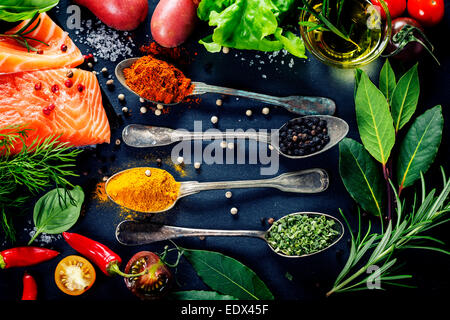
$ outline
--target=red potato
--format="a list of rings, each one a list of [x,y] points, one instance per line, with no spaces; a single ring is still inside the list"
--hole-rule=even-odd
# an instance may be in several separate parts
[[[146,18],[148,13],[148,0],[75,0],[75,3],[86,7],[105,24],[115,29],[123,31],[128,31],[136,29]]]
[[[156,7],[152,16],[151,23],[151,31],[153,39],[161,46],[170,48],[178,46],[187,40],[187,39],[193,31],[197,20],[197,7],[198,1],[192,0],[161,0]]]

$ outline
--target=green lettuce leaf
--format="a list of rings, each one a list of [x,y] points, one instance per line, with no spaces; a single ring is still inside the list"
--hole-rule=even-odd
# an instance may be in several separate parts
[[[0,19],[9,22],[14,22],[23,20],[30,19],[34,16],[36,12],[42,13],[51,9],[59,3],[59,0],[2,0],[0,3]]]
[[[284,49],[297,57],[306,58],[305,53],[305,48],[302,39],[291,32],[285,31],[279,25],[283,17],[293,6],[294,0],[280,1],[282,0],[204,0],[200,2],[197,14],[201,20],[208,21],[209,25],[215,27],[213,33],[200,41],[209,52],[218,52],[222,46],[237,49],[265,51],[278,51]]]

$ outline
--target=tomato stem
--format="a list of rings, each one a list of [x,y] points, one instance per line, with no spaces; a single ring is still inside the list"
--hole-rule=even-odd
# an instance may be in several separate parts
[[[126,278],[138,277],[144,275],[148,273],[148,271],[146,270],[136,274],[128,274],[121,271],[117,262],[112,262],[108,267],[107,269],[109,274],[113,275],[116,274]]]

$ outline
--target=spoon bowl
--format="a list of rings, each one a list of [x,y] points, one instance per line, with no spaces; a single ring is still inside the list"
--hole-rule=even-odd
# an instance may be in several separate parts
[[[135,124],[125,126],[122,133],[122,138],[125,144],[132,147],[142,148],[164,146],[177,142],[185,140],[212,140],[218,138],[218,133],[204,132],[191,132],[184,130],[176,130],[168,128]],[[295,159],[301,159],[311,157],[327,151],[337,144],[348,134],[349,128],[348,124],[343,120],[334,116],[322,115],[317,116],[305,116],[300,118],[305,119],[315,117],[327,121],[328,134],[331,139],[322,149],[313,153],[304,155],[289,155],[281,151],[279,147],[279,130],[285,127],[287,123],[283,125],[280,129],[275,131],[271,134],[260,133],[256,132],[222,132],[223,140],[232,139],[251,139],[271,144],[278,153],[288,158]]]
[[[321,216],[326,216],[327,219],[332,219],[335,223],[333,227],[338,233],[335,239],[327,247],[309,254],[297,255],[287,255],[277,251],[268,243],[267,236],[274,226],[272,225],[267,231],[253,230],[219,230],[207,229],[187,228],[170,226],[149,222],[142,222],[131,220],[127,220],[120,222],[116,228],[116,240],[123,245],[131,246],[149,244],[161,241],[186,237],[215,236],[232,237],[252,237],[264,240],[271,250],[278,255],[287,258],[301,258],[317,254],[326,250],[338,243],[344,234],[344,226],[340,220],[330,215],[316,212],[297,212],[286,215],[277,221],[296,215]]]
[[[317,115],[321,114],[326,115],[331,115],[335,113],[336,105],[334,101],[328,98],[322,97],[293,96],[285,97],[276,97],[263,94],[234,89],[211,85],[201,82],[197,82],[193,81],[192,84],[194,88],[193,92],[189,95],[201,95],[207,93],[211,93],[236,96],[257,100],[265,103],[282,107],[291,112],[301,115]],[[169,106],[175,105],[181,102],[168,103],[164,103],[157,101],[153,101],[140,96],[127,85],[124,74],[124,70],[131,67],[139,58],[130,58],[122,61],[116,66],[115,71],[116,78],[127,90],[148,102]]]

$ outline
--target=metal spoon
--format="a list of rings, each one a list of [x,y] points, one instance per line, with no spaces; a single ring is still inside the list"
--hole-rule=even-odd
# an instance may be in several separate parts
[[[302,193],[318,193],[327,189],[329,184],[329,178],[327,172],[324,170],[318,168],[282,174],[276,177],[268,179],[231,181],[210,182],[184,181],[180,183],[180,190],[177,198],[170,206],[163,210],[155,212],[143,212],[146,213],[158,213],[167,211],[174,207],[175,203],[181,198],[207,190],[215,190],[239,188],[275,188],[285,192]],[[106,182],[105,187],[106,193],[108,189],[108,183],[118,175],[125,171],[133,169],[128,169],[112,175]],[[107,193],[109,199],[116,203],[112,197]],[[147,168],[150,170],[153,168]]]
[[[343,139],[347,134],[349,130],[348,124],[343,120],[339,118],[331,116],[322,115],[320,116],[306,116],[301,118],[316,117],[327,121],[328,133],[330,140],[322,149],[313,153],[301,156],[289,155],[282,152],[279,147],[279,141],[278,130],[272,133],[251,131],[253,132],[225,132],[219,133],[215,131],[197,132],[191,132],[184,130],[178,130],[162,127],[158,127],[135,124],[129,125],[125,127],[122,133],[123,141],[129,146],[140,148],[164,146],[177,142],[185,140],[210,140],[223,138],[223,140],[232,139],[250,139],[266,143],[272,145],[279,154],[292,159],[299,159],[314,156],[326,151],[333,147]],[[280,129],[287,125],[285,123]]]
[[[335,113],[336,106],[334,101],[328,98],[320,97],[291,96],[287,97],[277,97],[223,87],[215,86],[200,82],[191,82],[194,86],[194,92],[190,95],[199,95],[207,93],[214,93],[237,96],[261,101],[269,104],[283,107],[289,111],[301,115],[319,115],[317,114],[331,115]],[[121,61],[115,68],[115,74],[120,83],[131,92],[137,95],[126,83],[123,70],[129,67],[140,58],[132,58]],[[148,100],[144,98],[147,101],[157,104],[164,104],[160,102]],[[174,105],[178,103],[172,103],[164,105]]]
[[[266,237],[273,227],[273,224],[267,231],[251,230],[222,230],[204,229],[188,228],[169,226],[146,222],[141,222],[129,220],[122,221],[116,228],[116,238],[119,243],[129,246],[138,245],[142,245],[172,239],[184,237],[216,236],[247,237],[254,237],[264,240],[271,249],[277,254],[284,257],[295,258],[310,256],[326,250],[338,242],[344,236],[344,228],[342,223],[336,218],[327,214],[312,212],[297,212],[285,216],[279,219],[280,220],[295,215],[324,216],[335,221],[335,229],[340,234],[328,247],[316,252],[299,256],[286,255],[281,252],[277,252],[268,242]]]

